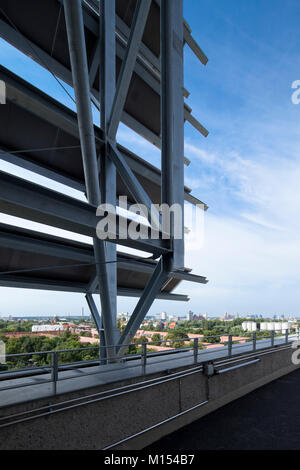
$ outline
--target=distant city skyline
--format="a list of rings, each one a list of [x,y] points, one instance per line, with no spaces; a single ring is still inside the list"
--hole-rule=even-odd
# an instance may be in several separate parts
[[[185,86],[192,96],[186,101],[193,107],[193,113],[210,132],[206,140],[189,125],[185,125],[185,154],[192,162],[185,170],[185,182],[201,200],[209,205],[204,222],[204,241],[190,243],[187,234],[186,266],[209,279],[209,284],[203,285],[182,282],[175,292],[188,294],[191,300],[187,303],[156,300],[149,313],[168,311],[178,315],[189,310],[206,312],[210,316],[222,316],[227,311],[246,315],[252,312],[271,316],[275,310],[279,314],[298,315],[300,300],[300,246],[299,242],[300,200],[297,196],[299,189],[300,165],[299,143],[300,139],[300,106],[292,102],[292,84],[300,79],[299,28],[300,2],[275,0],[269,2],[258,0],[240,0],[238,9],[235,0],[184,0],[184,15],[192,30],[193,35],[210,60],[204,69],[186,47],[185,52]],[[80,313],[82,307],[87,308],[83,295],[66,293],[5,288],[0,287],[1,310],[4,314],[19,315],[49,315],[59,311],[63,315]],[[58,85],[51,74],[0,39],[0,63],[74,110],[74,103]],[[155,165],[160,166],[160,152],[121,124],[118,134],[119,142]],[[2,161],[0,169],[60,191],[62,186]],[[118,311],[132,311],[138,299],[118,298]],[[15,223],[14,218],[0,214],[0,222]],[[21,220],[22,227],[33,228],[38,226]],[[68,189],[68,194],[83,198],[78,192]],[[68,93],[74,93],[67,85]]]

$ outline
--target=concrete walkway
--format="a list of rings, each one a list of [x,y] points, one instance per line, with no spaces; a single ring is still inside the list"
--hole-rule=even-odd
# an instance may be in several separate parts
[[[193,365],[194,361],[193,351],[187,351],[163,356],[154,356],[147,358],[147,363],[145,373],[143,372],[140,359],[137,359],[122,363],[81,368],[59,372],[56,393],[58,395],[94,387],[101,385],[111,384],[120,381],[152,374],[164,372],[168,370],[180,368]],[[6,379],[7,374],[0,374],[0,408],[16,404],[53,396],[53,385],[50,381],[52,376],[48,373],[42,375]],[[227,357],[228,353],[227,347],[206,350],[199,350],[198,359],[198,364],[208,361]],[[253,351],[253,344],[251,343],[234,344],[232,351],[233,355],[238,355]],[[266,349],[271,346],[270,339],[257,340],[256,350]],[[285,343],[285,337],[279,337],[275,339],[275,345],[281,345]],[[296,335],[289,336],[289,341],[297,340]],[[1,375],[6,378],[1,381]]]

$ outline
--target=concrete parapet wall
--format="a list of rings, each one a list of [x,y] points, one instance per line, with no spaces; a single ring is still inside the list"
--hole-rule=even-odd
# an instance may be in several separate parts
[[[51,405],[72,399],[135,383],[135,380],[117,383],[55,397],[51,400],[45,399],[0,409],[0,418],[49,405],[49,414],[30,421],[14,424],[0,429],[0,449],[102,449],[184,411],[204,401],[209,400],[205,405],[123,443],[117,445],[114,449],[141,449],[164,436],[269,382],[296,369],[291,360],[292,349],[288,348],[276,348],[263,355],[258,354],[254,357],[261,358],[259,362],[208,378],[202,372],[166,382],[157,385],[81,406],[68,409],[55,413],[51,412]],[[244,363],[240,361],[229,364],[219,365],[218,370]],[[157,377],[167,377],[164,373],[141,378],[142,381]],[[245,357],[244,362],[250,360]],[[170,371],[173,373],[181,369]]]

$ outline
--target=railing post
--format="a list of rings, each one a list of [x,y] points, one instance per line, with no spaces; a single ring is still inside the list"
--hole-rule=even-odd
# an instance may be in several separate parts
[[[300,336],[300,327],[298,327],[297,330],[297,338],[299,342]]]
[[[232,335],[230,335],[232,334],[228,335],[228,356],[231,357],[232,355]]]
[[[147,343],[142,343],[142,351],[141,358],[142,372],[144,375],[146,371],[147,353]]]
[[[289,331],[290,330],[286,329],[285,336],[285,342],[288,343]]]
[[[99,364],[102,365],[106,365],[108,362],[107,358],[108,356],[108,350],[107,352],[108,347],[105,345],[103,345],[101,346],[101,341],[100,339],[99,354]],[[104,342],[102,343],[103,344],[104,344]]]
[[[256,340],[257,342],[256,332],[253,332],[253,351],[256,351]]]
[[[276,331],[272,330],[271,335],[271,347],[273,347],[274,346],[275,332]]]
[[[52,370],[51,373],[52,387],[53,395],[56,395],[57,388],[58,372],[58,353],[54,351],[51,354],[51,366]]]
[[[194,353],[194,363],[197,364],[198,360],[198,354],[199,340],[198,338],[194,338],[194,343],[193,347]]]

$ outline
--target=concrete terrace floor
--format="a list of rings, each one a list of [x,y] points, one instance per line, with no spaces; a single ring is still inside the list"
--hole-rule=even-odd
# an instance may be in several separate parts
[[[143,450],[148,452],[173,450],[179,451],[194,450],[300,450],[300,369],[293,372],[274,381],[232,402],[187,426],[152,444]]]

